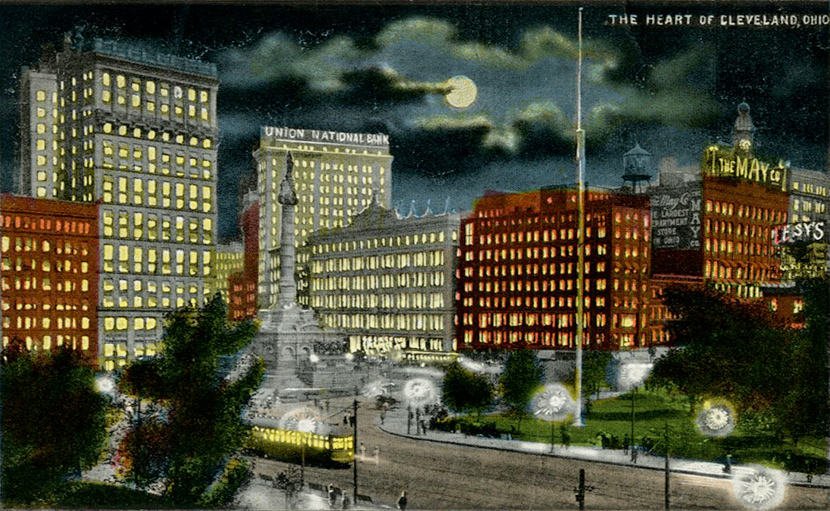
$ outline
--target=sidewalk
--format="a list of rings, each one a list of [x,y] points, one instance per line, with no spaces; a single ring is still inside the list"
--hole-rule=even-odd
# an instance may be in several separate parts
[[[496,438],[476,437],[441,431],[429,430],[426,435],[416,435],[414,421],[411,427],[411,432],[407,434],[406,410],[399,408],[387,413],[383,425],[377,418],[376,425],[386,433],[411,439],[506,451],[521,452],[624,466],[628,466],[661,471],[665,469],[665,457],[638,453],[637,462],[633,463],[629,454],[622,450],[605,449],[598,447],[554,445],[552,449],[550,444]],[[725,474],[723,470],[724,466],[720,463],[674,458],[670,458],[670,471],[674,473],[687,474],[723,479],[731,479],[734,475],[751,474],[751,468],[732,464],[732,474]],[[812,481],[808,481],[807,475],[802,473],[786,472],[787,478],[790,485],[830,488],[830,475],[825,474],[813,476]]]

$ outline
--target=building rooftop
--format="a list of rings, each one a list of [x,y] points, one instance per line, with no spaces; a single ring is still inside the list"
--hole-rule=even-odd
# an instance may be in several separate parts
[[[140,63],[176,69],[186,72],[203,75],[215,78],[218,76],[216,65],[212,63],[208,63],[197,60],[180,57],[156,51],[138,47],[134,45],[111,40],[104,40],[100,38],[95,38],[85,43],[83,39],[75,40],[78,49],[100,53]]]

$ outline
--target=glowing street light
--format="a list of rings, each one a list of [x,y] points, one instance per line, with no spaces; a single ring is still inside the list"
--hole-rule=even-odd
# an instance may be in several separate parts
[[[732,407],[725,403],[707,403],[698,415],[696,422],[698,429],[703,435],[711,437],[725,437],[732,433],[736,424],[736,415]]]
[[[555,422],[565,420],[569,415],[573,415],[577,408],[577,403],[572,397],[569,391],[560,383],[553,383],[545,386],[532,400],[532,407],[534,411],[534,415],[550,422],[551,428],[551,452],[554,447]]]
[[[784,500],[786,493],[786,477],[782,472],[763,466],[753,466],[750,473],[741,475],[736,474],[733,479],[733,492],[739,503],[748,509],[757,510],[768,510],[778,507]]]
[[[532,404],[534,411],[534,415],[545,420],[552,421],[560,421],[565,419],[575,411],[575,402],[570,393],[562,384],[558,383],[546,385],[533,399]]]
[[[294,408],[282,416],[280,423],[281,429],[303,432],[301,433],[324,435],[328,434],[329,427],[322,418],[319,411],[310,407]],[[304,484],[305,454],[305,449],[307,441],[307,437],[301,439],[301,468],[300,477],[301,485]]]
[[[417,408],[425,405],[434,404],[440,402],[438,390],[435,384],[432,380],[425,378],[414,378],[407,381],[404,385],[403,392],[409,404]]]

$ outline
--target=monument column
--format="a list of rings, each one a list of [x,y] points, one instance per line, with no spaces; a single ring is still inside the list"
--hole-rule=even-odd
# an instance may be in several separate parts
[[[280,244],[280,272],[278,308],[283,309],[292,307],[296,304],[297,290],[294,274],[295,270],[295,229],[294,225],[295,207],[298,201],[293,185],[293,158],[290,151],[286,155],[286,170],[280,186],[278,201],[281,205],[282,214]]]

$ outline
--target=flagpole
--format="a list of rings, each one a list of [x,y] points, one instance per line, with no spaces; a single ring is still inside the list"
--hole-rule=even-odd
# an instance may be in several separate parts
[[[582,99],[581,95],[582,75],[582,18],[583,8],[580,6],[578,14],[578,51],[576,107],[577,113],[577,123],[576,132],[577,148],[578,216],[577,274],[576,341],[575,381],[576,407],[573,425],[577,427],[584,426],[582,410],[583,343],[584,333],[584,244],[585,220],[584,201],[585,143],[584,131],[582,127]]]

